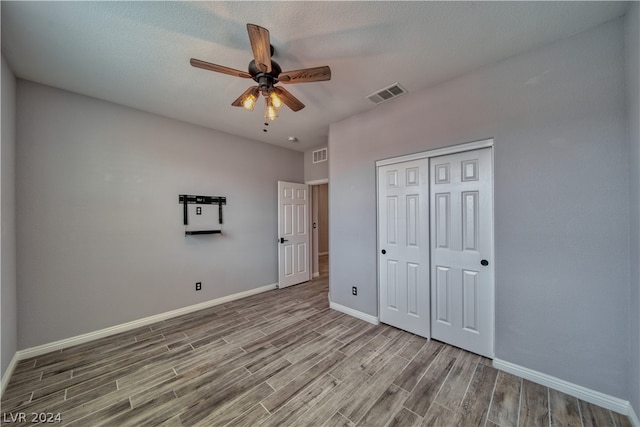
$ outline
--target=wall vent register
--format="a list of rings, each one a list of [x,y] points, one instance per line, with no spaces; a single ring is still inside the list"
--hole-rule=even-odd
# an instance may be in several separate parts
[[[319,150],[317,150],[313,151],[313,164],[327,161],[327,149],[326,147]]]
[[[366,97],[368,99],[376,104],[382,103],[391,100],[408,92],[404,89],[399,83],[395,83]]]

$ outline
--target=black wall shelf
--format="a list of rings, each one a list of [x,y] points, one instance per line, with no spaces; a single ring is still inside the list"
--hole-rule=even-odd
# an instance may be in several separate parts
[[[185,231],[185,235],[196,235],[215,234],[222,234],[222,230],[200,230],[198,231]]]
[[[217,204],[219,213],[218,218],[219,224],[223,224],[223,215],[222,206],[226,204],[226,197],[216,196],[208,196],[186,195],[179,195],[179,203],[183,205],[183,222],[185,226],[188,225],[188,210],[187,208],[188,204],[211,204],[209,205]],[[186,230],[184,235],[193,235],[216,234],[222,234],[222,230],[206,230],[192,231]]]

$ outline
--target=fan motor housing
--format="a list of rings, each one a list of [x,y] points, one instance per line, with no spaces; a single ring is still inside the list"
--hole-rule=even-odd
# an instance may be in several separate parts
[[[272,69],[270,73],[265,73],[260,70],[255,64],[255,60],[251,60],[248,67],[248,72],[256,82],[259,78],[264,75],[271,77],[275,81],[277,81],[278,75],[282,72],[281,68],[278,63],[272,60],[271,63],[271,67]]]

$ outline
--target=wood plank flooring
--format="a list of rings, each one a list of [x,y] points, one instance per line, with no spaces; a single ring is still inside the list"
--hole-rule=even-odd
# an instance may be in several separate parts
[[[430,341],[385,325],[375,326],[328,308],[328,277],[324,274],[309,283],[260,294],[99,340],[19,362],[2,399],[2,425],[31,425],[33,416],[59,415],[60,425],[77,426],[361,426],[631,426],[626,417],[492,368],[490,360],[436,341]]]

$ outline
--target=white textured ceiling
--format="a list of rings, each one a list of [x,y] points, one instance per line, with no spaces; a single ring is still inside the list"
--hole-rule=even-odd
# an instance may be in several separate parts
[[[625,2],[242,2],[2,2],[2,52],[17,77],[37,82],[260,141],[300,150],[326,143],[330,124],[375,107],[365,96],[398,81],[410,92],[415,92],[524,51],[577,33],[624,14],[629,4]],[[332,81],[286,85],[287,89],[307,106],[297,114],[285,108],[264,134],[261,103],[252,113],[230,105],[253,81],[193,68],[188,64],[191,57],[245,71],[252,56],[245,23],[254,23],[268,28],[276,51],[274,58],[285,71],[328,64],[332,71]],[[299,142],[293,144],[287,141],[288,136],[296,136]]]

